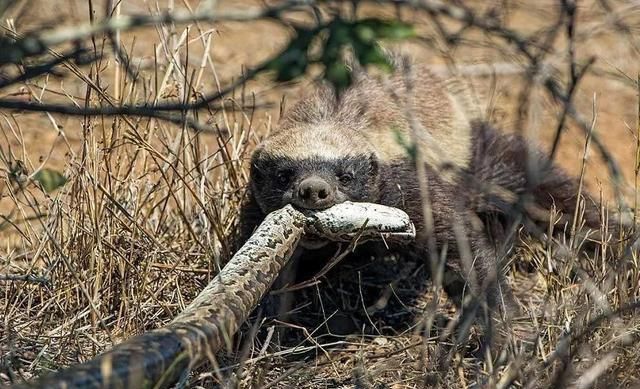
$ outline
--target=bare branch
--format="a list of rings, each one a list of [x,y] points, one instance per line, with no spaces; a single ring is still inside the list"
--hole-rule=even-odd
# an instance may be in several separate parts
[[[111,33],[117,31],[125,31],[152,25],[172,23],[178,24],[202,21],[214,22],[223,21],[245,21],[277,17],[280,13],[314,3],[310,0],[289,0],[279,5],[265,8],[261,7],[222,11],[217,11],[210,7],[204,7],[196,12],[182,10],[151,15],[142,14],[138,15],[126,15],[108,18],[96,23],[87,23],[75,26],[61,28],[57,30],[26,36],[13,42],[3,42],[3,49],[0,53],[0,63],[17,62],[25,57],[43,53],[49,48],[63,43],[75,41],[98,35],[102,33]]]

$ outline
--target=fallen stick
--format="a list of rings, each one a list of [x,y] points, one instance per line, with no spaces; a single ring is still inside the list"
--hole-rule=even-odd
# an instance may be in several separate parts
[[[304,232],[335,241],[349,241],[357,237],[360,242],[374,239],[401,240],[414,239],[415,230],[407,215],[399,210],[375,204],[346,202],[325,210],[304,214],[289,206],[269,214],[251,237],[220,272],[189,305],[167,326],[130,339],[88,362],[61,370],[34,382],[17,385],[13,388],[165,388],[186,377],[191,370],[207,360],[214,361],[216,352],[224,346],[230,348],[234,334],[261,300],[290,258]]]

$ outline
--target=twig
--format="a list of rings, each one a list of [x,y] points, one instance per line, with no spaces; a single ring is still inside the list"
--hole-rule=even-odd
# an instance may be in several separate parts
[[[177,24],[201,21],[215,22],[224,21],[245,21],[276,17],[282,12],[295,9],[301,6],[308,5],[313,1],[305,0],[289,0],[277,6],[264,8],[260,7],[222,11],[217,11],[210,7],[206,7],[196,12],[182,10],[151,15],[142,14],[111,17],[95,23],[87,23],[70,27],[61,28],[56,30],[28,36],[17,40],[11,44],[3,44],[3,50],[0,54],[0,63],[15,63],[26,57],[43,53],[50,47],[69,42],[76,41],[104,33],[113,33],[117,31],[125,31],[152,25],[167,24],[173,23]]]
[[[19,281],[31,283],[36,283],[41,284],[46,286],[51,285],[49,279],[45,277],[38,276],[29,274],[22,275],[18,274],[0,274],[0,281]]]

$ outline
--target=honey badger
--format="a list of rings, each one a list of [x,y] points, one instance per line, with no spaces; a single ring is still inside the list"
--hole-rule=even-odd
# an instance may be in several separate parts
[[[241,226],[245,239],[268,213],[289,203],[301,209],[323,209],[344,201],[372,202],[402,209],[407,212],[416,226],[417,238],[411,245],[391,249],[427,261],[446,251],[446,269],[454,281],[444,283],[444,288],[458,303],[462,283],[472,295],[483,298],[491,312],[504,309],[511,298],[500,269],[501,251],[496,243],[506,239],[510,228],[522,224],[534,226],[549,216],[536,218],[520,209],[552,210],[553,206],[566,215],[574,215],[578,190],[576,181],[548,161],[544,155],[518,136],[502,134],[480,119],[469,107],[473,104],[458,83],[439,79],[425,67],[402,60],[396,64],[396,71],[387,77],[374,77],[358,71],[352,85],[338,97],[329,86],[322,86],[302,99],[284,115],[278,128],[257,147],[251,160],[249,197],[241,212]],[[319,252],[328,243],[313,237],[305,237],[300,245],[308,253]],[[585,210],[586,225],[597,229],[600,222],[597,207],[591,206]],[[425,223],[424,197],[430,205],[433,224]],[[511,198],[486,189],[492,187],[502,188]],[[424,169],[416,169],[416,152],[424,163]],[[420,180],[425,181],[428,192],[421,191]],[[465,263],[473,269],[465,269],[464,256],[471,254]],[[528,173],[529,167],[536,167],[537,174]]]

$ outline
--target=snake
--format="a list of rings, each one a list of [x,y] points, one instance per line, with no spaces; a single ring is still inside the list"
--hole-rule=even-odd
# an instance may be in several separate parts
[[[377,204],[345,202],[320,211],[300,211],[289,205],[268,214],[252,235],[223,268],[183,311],[165,326],[131,338],[89,361],[62,369],[29,382],[12,385],[13,389],[40,388],[166,388],[186,381],[191,371],[207,361],[215,362],[215,354],[223,348],[231,349],[234,335],[269,290],[278,275],[292,256],[302,236],[308,234],[337,242],[350,242],[356,240],[360,243],[371,240],[411,241],[415,236],[415,229],[407,214],[398,209]]]

